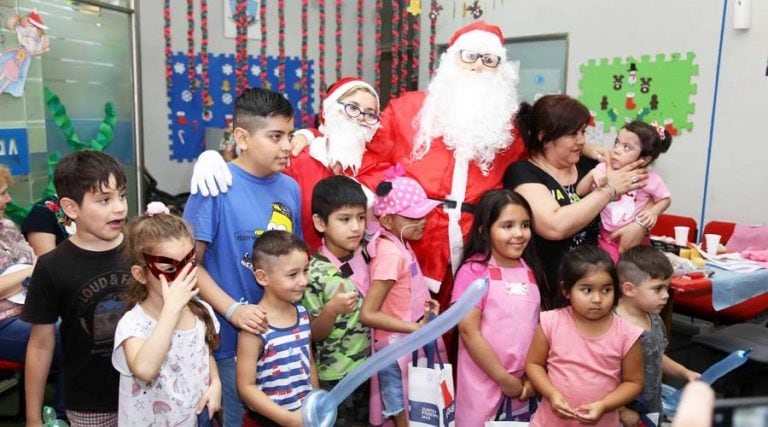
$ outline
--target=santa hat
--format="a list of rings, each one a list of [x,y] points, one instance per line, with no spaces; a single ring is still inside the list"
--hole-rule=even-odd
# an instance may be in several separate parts
[[[366,89],[375,96],[378,110],[380,107],[380,102],[378,94],[370,84],[358,78],[352,77],[344,77],[336,82],[330,87],[322,104],[323,111],[329,111],[339,100],[342,96],[351,90],[357,88],[364,88]]]
[[[501,30],[498,26],[488,24],[483,21],[475,21],[473,23],[461,28],[454,33],[449,42],[449,50],[453,51],[466,50],[481,53],[489,53],[497,55],[501,57],[504,62],[506,59],[506,50],[504,47],[504,39]]]
[[[43,21],[39,15],[36,9],[32,9],[34,10],[30,12],[29,13],[26,18],[28,19],[31,24],[40,29],[44,30],[48,30],[49,28],[45,25]]]

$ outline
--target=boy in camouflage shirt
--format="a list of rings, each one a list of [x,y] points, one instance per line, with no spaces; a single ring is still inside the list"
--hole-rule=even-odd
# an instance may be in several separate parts
[[[314,227],[323,237],[323,243],[310,260],[307,286],[302,303],[310,313],[312,338],[316,345],[316,364],[321,388],[329,391],[345,376],[363,362],[370,354],[370,330],[359,321],[363,298],[370,285],[368,265],[361,248],[366,222],[366,197],[359,183],[346,176],[333,176],[320,181],[314,187],[312,195],[312,210]],[[337,413],[337,426],[367,425],[370,389],[366,381],[339,406]]]

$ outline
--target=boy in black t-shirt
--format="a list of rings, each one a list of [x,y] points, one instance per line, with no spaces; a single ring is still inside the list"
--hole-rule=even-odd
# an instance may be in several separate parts
[[[21,318],[32,324],[25,362],[27,426],[42,426],[42,407],[44,390],[53,354],[55,339],[55,324],[60,317],[63,349],[62,369],[64,406],[72,426],[92,425],[117,426],[119,376],[110,363],[115,328],[124,311],[121,294],[130,274],[129,267],[122,255],[123,229],[127,212],[125,189],[126,179],[121,166],[109,155],[93,151],[81,151],[67,156],[60,161],[54,172],[54,180],[62,211],[77,224],[75,234],[37,261]]]

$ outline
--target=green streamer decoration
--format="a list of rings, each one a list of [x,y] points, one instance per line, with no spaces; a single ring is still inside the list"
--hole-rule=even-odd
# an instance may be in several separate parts
[[[58,96],[47,87],[44,87],[44,99],[53,121],[64,134],[68,147],[74,152],[86,150],[103,151],[110,145],[114,137],[114,129],[117,120],[114,106],[111,102],[107,102],[104,107],[105,117],[99,126],[97,135],[87,143],[82,142],[75,131],[72,121],[67,114],[66,108]],[[32,208],[38,203],[43,200],[56,195],[53,179],[53,172],[62,155],[58,152],[54,152],[48,155],[47,166],[48,183],[40,198],[27,206],[19,206],[14,201],[7,205],[5,211],[6,216],[20,226]]]

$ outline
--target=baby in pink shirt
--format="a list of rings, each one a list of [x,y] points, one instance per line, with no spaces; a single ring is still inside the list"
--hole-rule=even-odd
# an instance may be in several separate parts
[[[662,178],[650,169],[644,187],[627,193],[610,202],[601,212],[601,220],[602,226],[598,241],[599,246],[608,252],[615,263],[619,258],[619,242],[614,239],[613,232],[633,222],[650,231],[656,223],[658,216],[666,210],[671,203],[671,195]],[[618,133],[614,146],[605,162],[598,165],[578,184],[577,193],[582,196],[605,184],[607,175],[613,171],[641,159],[645,161],[647,167],[662,153],[667,151],[671,143],[672,137],[665,129],[654,122],[650,124],[636,120],[625,125]]]

